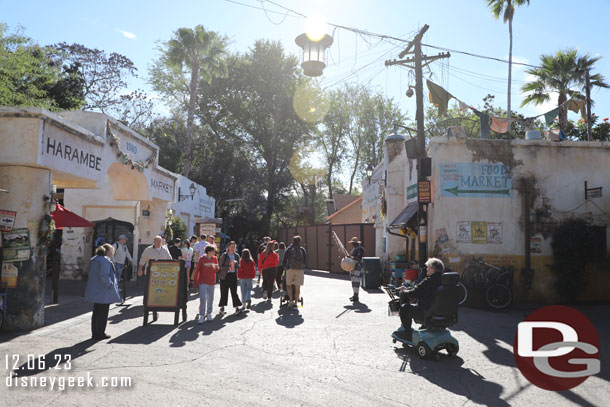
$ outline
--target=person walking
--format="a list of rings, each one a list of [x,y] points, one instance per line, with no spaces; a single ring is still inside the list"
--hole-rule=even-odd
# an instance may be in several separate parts
[[[84,297],[85,301],[93,303],[93,309],[91,321],[92,340],[99,340],[108,339],[112,336],[106,334],[105,331],[107,324],[109,305],[121,300],[118,287],[115,268],[111,259],[114,254],[114,247],[109,244],[104,244],[96,249],[95,255],[90,261],[89,270],[89,274]]]
[[[271,237],[266,236],[264,238],[263,236],[263,241],[257,246],[255,259],[257,263],[255,264],[260,264],[260,257],[262,253],[266,250],[267,246],[267,244],[271,241]],[[257,287],[260,283],[260,281],[262,274],[262,269],[258,268],[258,272]]]
[[[300,298],[300,289],[304,282],[304,269],[306,268],[307,260],[307,252],[304,247],[301,246],[301,238],[298,234],[293,237],[293,242],[286,250],[284,257],[283,265],[286,270],[286,285],[290,300],[288,306],[290,308],[294,307]]]
[[[364,249],[361,242],[357,237],[353,237],[349,242],[353,246],[351,251],[349,257],[357,262],[354,268],[350,273],[351,285],[352,283],[353,296],[348,299],[355,303],[359,303],[359,290],[361,282],[362,259],[364,256]]]
[[[275,241],[269,241],[265,250],[259,256],[259,269],[263,277],[263,299],[265,300],[270,299],[273,291],[274,283],[277,272],[277,267],[279,263],[279,255],[274,251]]]
[[[251,293],[253,285],[253,280],[256,275],[255,263],[249,250],[250,249],[244,249],[242,252],[242,258],[240,262],[240,266],[238,270],[238,275],[241,291],[241,297],[246,306],[247,309],[251,309]]]
[[[198,321],[199,325],[212,320],[212,314],[214,295],[214,291],[216,280],[216,275],[219,269],[218,262],[216,255],[216,250],[214,246],[209,245],[204,248],[204,256],[200,258],[195,272],[194,281],[194,286],[199,289],[200,304],[199,311],[200,317]]]
[[[278,255],[279,260],[277,273],[276,276],[276,283],[279,291],[280,289],[281,291],[281,285],[282,277],[284,270],[283,261],[285,253],[286,248],[284,242],[280,242],[278,245],[276,242],[276,252]]]
[[[161,236],[156,236],[153,240],[153,245],[146,247],[141,256],[138,268],[138,276],[141,276],[147,274],[148,261],[153,260],[172,260],[172,257],[167,247],[162,245],[163,240]]]
[[[193,246],[195,259],[198,261],[198,259],[204,256],[205,254],[204,250],[208,243],[206,240],[207,236],[203,233],[200,237],[200,241],[194,244]]]
[[[125,268],[129,263],[133,264],[133,259],[128,249],[126,244],[128,239],[126,235],[123,234],[119,236],[117,243],[116,241],[113,246],[114,250],[113,262],[116,270],[117,282],[120,282],[123,272]],[[125,300],[126,293],[120,290],[121,300],[121,304],[123,304]],[[122,286],[126,291],[126,284]]]
[[[187,279],[187,287],[190,287],[191,283],[192,261],[194,251],[193,250],[188,240],[183,241],[183,246],[181,250],[181,256],[180,258],[184,261]]]
[[[236,313],[240,312],[242,304],[237,293],[238,273],[238,269],[240,262],[240,255],[235,251],[236,247],[236,241],[230,241],[226,251],[220,256],[219,263],[220,292],[221,294],[219,305],[221,314],[225,313],[224,308],[227,304],[228,300],[228,292],[231,291],[232,303]]]

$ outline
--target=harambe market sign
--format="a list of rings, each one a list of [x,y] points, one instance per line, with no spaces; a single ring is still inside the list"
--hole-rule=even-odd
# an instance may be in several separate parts
[[[152,197],[154,197],[165,201],[172,202],[174,201],[174,186],[175,180],[159,172],[152,170],[150,176],[149,183]]]
[[[440,173],[441,195],[444,197],[463,197],[486,198],[506,198],[512,196],[512,175],[509,166],[502,163],[445,163],[440,165]]]
[[[38,153],[38,164],[52,169],[94,180],[104,177],[105,171],[105,167],[103,164],[103,145],[90,141],[85,138],[70,133],[53,126],[45,126],[45,131],[41,132]]]

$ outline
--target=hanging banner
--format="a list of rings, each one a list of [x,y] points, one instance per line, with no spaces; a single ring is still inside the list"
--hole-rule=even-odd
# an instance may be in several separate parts
[[[14,229],[10,232],[2,232],[2,240],[3,262],[15,262],[27,260],[30,258],[31,251],[30,246],[30,233],[28,228],[17,228],[19,229]]]
[[[0,232],[10,232],[13,228],[17,212],[13,211],[4,210],[0,210]]]

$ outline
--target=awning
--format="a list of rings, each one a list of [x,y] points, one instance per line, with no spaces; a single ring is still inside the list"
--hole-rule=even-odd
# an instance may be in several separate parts
[[[55,211],[51,212],[51,216],[54,220],[56,228],[61,229],[64,227],[94,227],[95,225],[84,218],[70,211],[58,203],[56,203]]]
[[[418,211],[418,202],[412,202],[407,205],[390,225],[390,228],[401,228],[405,226],[409,221]]]

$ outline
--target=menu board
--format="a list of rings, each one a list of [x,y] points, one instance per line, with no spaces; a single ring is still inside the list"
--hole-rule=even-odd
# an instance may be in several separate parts
[[[148,283],[146,301],[145,306],[152,308],[159,307],[168,308],[179,307],[178,301],[179,297],[180,262],[176,260],[151,260],[148,272]]]

